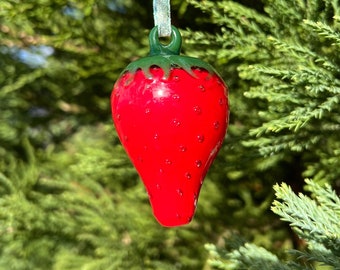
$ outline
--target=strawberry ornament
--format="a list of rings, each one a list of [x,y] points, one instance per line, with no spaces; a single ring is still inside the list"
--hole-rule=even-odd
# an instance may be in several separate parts
[[[154,215],[161,225],[170,227],[183,225],[189,223],[194,215],[201,186],[209,168],[221,147],[228,124],[228,106],[227,87],[221,78],[210,65],[196,58],[179,55],[181,46],[181,36],[177,28],[171,27],[171,41],[166,45],[160,43],[157,31],[157,25],[151,31],[149,36],[150,48],[150,55],[129,64],[114,85],[111,97],[111,104],[113,121],[120,140],[143,182],[148,193]]]

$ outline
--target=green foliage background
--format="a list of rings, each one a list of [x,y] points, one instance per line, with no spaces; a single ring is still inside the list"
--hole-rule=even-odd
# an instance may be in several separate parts
[[[305,249],[306,245],[296,235],[308,241],[304,229],[293,231],[269,210],[275,195],[272,186],[277,182],[285,181],[295,192],[304,191],[304,178],[313,179],[305,191],[318,189],[315,184],[332,186],[335,191],[340,190],[340,121],[339,106],[340,84],[340,10],[339,1],[325,0],[247,1],[205,0],[172,1],[172,22],[181,29],[184,41],[182,53],[202,58],[215,66],[230,87],[231,120],[225,143],[207,177],[201,192],[197,213],[190,225],[178,228],[162,228],[153,218],[144,188],[120,144],[110,118],[109,97],[114,82],[128,63],[148,53],[147,35],[152,26],[152,2],[110,0],[58,1],[46,0],[24,1],[6,0],[0,2],[0,269],[213,269],[251,269],[243,260],[252,252],[277,261],[271,251],[285,261],[294,257],[284,251],[291,248]],[[275,203],[273,211],[297,228],[306,222],[314,228],[311,220],[301,214],[303,207],[291,212]],[[215,251],[227,241],[233,242],[232,234],[238,234],[255,244],[247,244],[240,254],[234,251],[244,244]],[[301,201],[283,184],[281,190],[276,186],[277,198],[301,205],[308,204],[307,200]],[[206,247],[212,255],[234,252],[224,261],[207,262],[209,253],[203,246],[207,243],[215,243]],[[306,262],[320,261],[320,250],[307,245],[315,253],[306,253]],[[271,269],[299,269],[297,265],[283,265],[278,262]],[[339,257],[339,245],[332,248],[326,245],[327,253]],[[339,243],[339,231],[334,230],[331,243]],[[324,263],[339,270],[336,259]],[[340,223],[340,217],[335,215],[330,227]],[[321,214],[315,217],[320,221],[326,217]],[[300,223],[293,220],[289,216],[297,216]],[[316,241],[320,234],[311,236]],[[269,250],[258,249],[257,244]],[[321,197],[320,192],[310,194]],[[327,205],[328,200],[318,200]]]

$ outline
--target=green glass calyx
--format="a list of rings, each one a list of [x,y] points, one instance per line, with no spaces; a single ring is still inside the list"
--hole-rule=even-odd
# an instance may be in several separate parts
[[[181,56],[180,54],[182,39],[179,31],[176,27],[172,26],[171,40],[170,40],[169,44],[165,45],[160,42],[158,35],[158,28],[156,25],[150,32],[149,37],[150,49],[149,56],[141,58],[129,64],[123,72],[129,71],[129,72],[133,73],[140,69],[143,71],[146,77],[151,78],[150,68],[153,66],[157,66],[161,68],[164,72],[164,77],[167,78],[170,73],[170,69],[174,67],[177,68],[181,68],[188,72],[191,75],[195,77],[195,75],[191,68],[201,68],[206,70],[210,73],[216,73],[213,67],[207,63],[197,58],[190,57],[186,56]]]

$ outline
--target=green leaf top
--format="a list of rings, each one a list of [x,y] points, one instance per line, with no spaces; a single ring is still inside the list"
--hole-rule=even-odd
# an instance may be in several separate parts
[[[195,75],[192,70],[192,68],[201,68],[206,70],[210,73],[217,73],[211,65],[197,58],[179,55],[182,41],[180,33],[176,27],[172,26],[172,31],[171,40],[169,44],[165,45],[160,43],[157,31],[158,27],[156,25],[150,32],[149,37],[150,47],[150,51],[149,56],[139,59],[131,63],[127,66],[123,72],[129,71],[129,72],[133,73],[140,69],[143,71],[146,77],[151,78],[150,68],[153,66],[157,66],[161,68],[164,72],[164,77],[168,79],[171,68],[182,68],[191,75],[195,78]]]

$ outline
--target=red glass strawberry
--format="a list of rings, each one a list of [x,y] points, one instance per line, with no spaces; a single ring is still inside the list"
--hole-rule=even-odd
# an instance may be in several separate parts
[[[228,124],[228,106],[227,87],[213,68],[208,64],[198,59],[179,55],[181,46],[181,37],[179,31],[173,26],[170,44],[166,45],[160,43],[157,32],[157,26],[150,31],[150,53],[148,57],[142,58],[128,65],[114,86],[111,97],[112,115],[115,126],[121,141],[144,184],[148,193],[155,217],[164,226],[177,226],[189,223],[194,215],[201,186],[208,170],[222,145]]]

